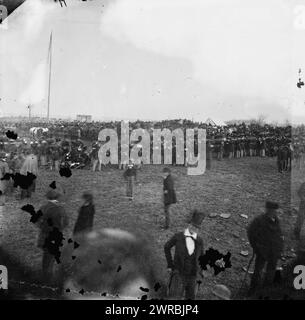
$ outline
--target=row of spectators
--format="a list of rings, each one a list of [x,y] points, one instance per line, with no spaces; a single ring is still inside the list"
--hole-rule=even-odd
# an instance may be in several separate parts
[[[142,128],[146,130],[157,129],[162,129],[166,128],[172,130],[179,128],[203,128],[207,130],[207,137],[210,139],[252,137],[274,137],[278,138],[282,137],[291,138],[291,126],[278,126],[267,124],[262,125],[257,123],[246,124],[246,123],[219,126],[203,123],[195,122],[188,120],[176,119],[178,120],[148,121],[140,121],[140,120],[129,123],[130,129]],[[17,132],[28,133],[32,127],[48,128],[48,134],[55,137],[64,136],[78,138],[85,140],[92,141],[96,140],[100,131],[105,128],[120,129],[121,122],[117,121],[105,122],[97,121],[89,122],[67,121],[57,120],[59,121],[45,122],[42,121],[38,122],[25,121],[15,122],[2,122],[0,125],[0,130],[3,131],[7,128],[15,128]]]
[[[43,122],[28,122],[22,121],[13,123],[9,122],[1,122],[0,127],[3,135],[0,139],[0,151],[10,152],[13,156],[19,153],[22,148],[32,146],[42,166],[49,166],[57,170],[60,163],[66,160],[81,164],[81,167],[94,162],[98,159],[98,150],[102,143],[97,143],[99,131],[106,128],[112,128],[117,130],[120,143],[120,136],[121,122],[70,122],[58,120],[49,123]],[[128,123],[130,130],[141,128],[151,133],[153,129],[168,129],[172,131],[178,128],[186,129],[195,128],[205,128],[207,133],[207,154],[209,159],[216,158],[221,161],[224,157],[233,158],[239,158],[247,156],[276,156],[281,145],[289,146],[293,151],[291,132],[291,126],[260,125],[255,123],[249,124],[244,123],[224,126],[208,125],[204,123],[198,123],[187,120],[165,120],[158,122],[137,121]],[[184,140],[185,136],[173,140],[172,163],[176,165],[176,150],[181,142],[186,150],[186,144]],[[294,138],[296,154],[304,152],[305,140]],[[4,135],[9,130],[18,133],[18,137],[14,142]],[[136,144],[141,145],[140,141],[131,141],[130,147]],[[197,153],[197,142],[195,138],[195,153]],[[153,142],[151,138],[151,152],[153,147]],[[299,130],[301,132],[305,132],[304,128]]]

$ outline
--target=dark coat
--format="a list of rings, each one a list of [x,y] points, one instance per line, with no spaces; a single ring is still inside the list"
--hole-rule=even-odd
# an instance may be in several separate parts
[[[75,234],[79,232],[90,231],[92,230],[94,217],[95,213],[95,207],[94,205],[90,203],[91,204],[81,206],[78,216],[74,229],[73,234]]]
[[[49,201],[41,207],[42,217],[38,220],[37,224],[40,230],[38,238],[38,244],[37,242],[38,247],[42,248],[45,242],[45,240],[49,235],[55,226],[61,232],[67,227],[69,222],[68,217],[63,207],[59,204],[54,202]],[[52,222],[52,226],[48,225],[50,220]]]
[[[136,180],[137,176],[137,171],[135,167],[131,167],[133,168],[127,168],[124,173],[123,176],[126,180],[129,177],[134,176]]]
[[[185,260],[189,255],[187,250],[185,237],[184,232],[180,232],[173,235],[166,243],[164,247],[164,250],[167,262],[168,268],[179,271],[180,275],[185,275]],[[195,255],[195,261],[197,261],[196,265],[194,266],[194,270],[193,275],[196,276],[200,269],[199,262],[199,258],[203,253],[204,248],[203,245],[203,241],[197,234],[197,238],[195,241],[195,249],[193,254]],[[175,247],[174,259],[172,259],[171,250],[172,247]]]
[[[171,175],[169,175],[164,179],[163,184],[164,202],[165,205],[168,205],[173,204],[177,202],[176,195],[174,188],[174,183],[173,179]]]
[[[247,231],[250,244],[252,246],[254,253],[263,257],[267,261],[275,261],[279,259],[283,250],[283,245],[284,245],[280,223],[279,219],[277,218],[273,221],[265,214],[261,214],[252,221],[249,226]]]

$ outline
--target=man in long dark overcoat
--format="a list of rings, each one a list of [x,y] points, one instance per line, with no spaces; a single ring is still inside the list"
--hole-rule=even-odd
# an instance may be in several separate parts
[[[95,212],[95,207],[93,201],[93,197],[91,193],[87,191],[83,193],[82,197],[84,201],[83,205],[80,207],[77,220],[76,221],[73,233],[74,235],[77,233],[83,232],[87,232],[91,231],[93,227],[93,223]]]
[[[249,295],[254,293],[261,283],[262,272],[267,263],[264,284],[268,286],[272,284],[274,279],[278,260],[281,256],[283,249],[283,237],[279,219],[277,215],[278,204],[273,202],[267,201],[266,204],[266,212],[256,217],[250,224],[247,231],[249,241],[255,255],[255,267],[250,286]]]
[[[165,224],[164,228],[168,230],[170,223],[170,208],[171,204],[175,204],[177,202],[176,195],[174,188],[174,183],[173,179],[171,175],[170,169],[166,167],[166,168],[163,169],[164,178],[163,183],[163,192],[164,206],[165,220]]]

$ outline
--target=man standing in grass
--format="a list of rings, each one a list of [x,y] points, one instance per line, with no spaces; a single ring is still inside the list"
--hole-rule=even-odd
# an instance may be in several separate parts
[[[247,231],[250,244],[256,257],[255,260],[255,264],[254,273],[251,280],[250,288],[248,294],[250,296],[256,292],[257,288],[261,287],[262,273],[266,264],[266,272],[263,286],[271,286],[273,283],[278,260],[280,259],[283,248],[283,237],[277,210],[279,208],[278,204],[267,200],[266,205],[266,212],[256,217],[250,224]]]
[[[126,187],[126,194],[127,198],[131,201],[133,200],[133,192],[134,184],[137,179],[137,170],[131,160],[126,170],[123,175],[125,179],[127,184]]]
[[[173,178],[172,178],[170,169],[166,167],[166,168],[163,169],[163,179],[164,177],[163,184],[163,192],[164,206],[165,220],[165,224],[164,228],[168,230],[170,223],[170,208],[171,204],[175,204],[177,202],[176,195],[174,188],[174,183]]]
[[[194,210],[188,219],[186,229],[173,235],[165,244],[164,249],[168,267],[170,273],[169,294],[170,298],[179,299],[190,299],[194,300],[196,295],[196,282],[197,278],[201,273],[201,269],[199,263],[199,257],[203,255],[203,250],[204,250],[202,238],[198,235],[201,224],[205,216],[204,214],[196,210]],[[175,251],[174,258],[172,258],[171,249],[175,246]]]

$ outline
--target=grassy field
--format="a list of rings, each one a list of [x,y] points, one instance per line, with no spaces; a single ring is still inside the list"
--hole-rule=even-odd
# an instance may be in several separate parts
[[[220,217],[207,217],[202,224],[201,233],[204,240],[205,248],[213,247],[223,253],[230,251],[232,255],[232,267],[215,277],[204,280],[197,298],[209,299],[211,288],[216,282],[227,285],[235,296],[246,273],[241,269],[247,265],[252,253],[251,249],[247,241],[246,227],[251,219],[264,211],[264,204],[267,199],[276,201],[281,205],[280,215],[286,240],[285,254],[289,254],[290,250],[295,244],[291,237],[292,228],[296,218],[291,211],[291,200],[293,206],[298,207],[298,200],[295,193],[302,180],[305,171],[278,173],[275,159],[265,158],[245,158],[219,161],[214,161],[211,169],[201,176],[187,176],[185,167],[173,167],[172,170],[175,181],[178,203],[172,207],[171,218],[171,229],[162,231],[163,219],[162,192],[162,166],[144,166],[139,172],[134,201],[130,203],[125,197],[125,183],[122,175],[123,171],[108,168],[94,173],[88,170],[74,170],[71,178],[63,178],[56,172],[40,171],[37,183],[37,191],[30,200],[18,201],[13,197],[7,198],[7,203],[0,214],[0,240],[3,247],[33,269],[39,270],[41,261],[41,252],[36,246],[37,231],[34,225],[29,222],[29,214],[20,210],[21,206],[28,203],[33,204],[36,209],[45,201],[44,196],[49,184],[54,180],[61,184],[66,191],[64,202],[70,217],[70,224],[68,232],[71,233],[77,216],[77,210],[81,203],[81,193],[86,190],[92,190],[94,195],[96,207],[95,228],[114,227],[132,231],[139,230],[145,233],[153,239],[153,249],[160,258],[162,277],[166,280],[166,265],[163,249],[164,243],[176,232],[182,230],[185,226],[185,219],[190,211],[196,208],[207,213],[230,213],[231,217],[227,220]],[[249,250],[249,257],[244,257],[239,254],[241,250]],[[241,217],[240,214],[246,214],[248,219]]]

